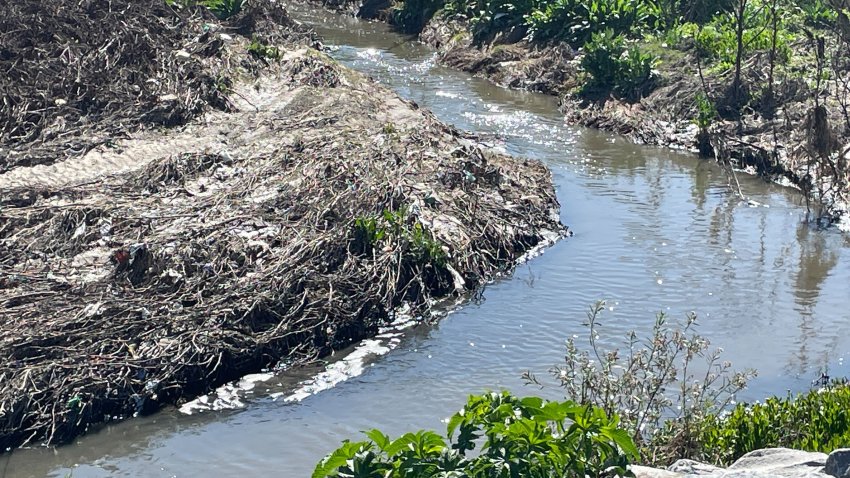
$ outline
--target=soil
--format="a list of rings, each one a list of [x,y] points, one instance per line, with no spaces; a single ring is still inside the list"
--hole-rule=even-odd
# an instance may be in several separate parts
[[[25,129],[4,128],[0,148],[19,153],[5,161],[0,184],[0,444],[3,449],[37,442],[62,443],[100,423],[155,411],[164,404],[179,404],[249,372],[310,362],[377,332],[403,303],[424,316],[439,299],[465,296],[493,277],[511,270],[523,252],[557,239],[562,231],[551,175],[541,163],[498,155],[379,85],[339,65],[312,46],[316,37],[288,19],[283,10],[260,2],[226,23],[197,12],[165,12],[152,2],[80,2],[94,19],[125,9],[146,17],[133,20],[153,54],[125,67],[154,72],[161,78],[187,79],[183,65],[228,79],[211,101],[201,86],[181,85],[188,98],[161,88],[141,97],[131,88],[103,86],[114,99],[95,111],[70,113],[45,94],[48,111],[39,111]],[[42,19],[70,7],[64,2],[32,2],[20,11],[3,7],[7,16],[25,12]],[[71,115],[64,125],[85,148],[68,152],[65,138],[44,133],[63,113]],[[123,126],[115,118],[136,118],[153,110],[177,113],[180,120]],[[43,58],[44,68],[27,66],[63,85],[68,72]],[[178,30],[148,28],[135,22],[161,22],[161,15],[186,22]],[[263,59],[247,49],[259,36],[278,50]],[[99,43],[122,32],[106,32],[83,50],[95,52]],[[34,110],[18,107],[12,115],[30,115]],[[181,40],[179,60],[169,60]],[[55,52],[52,38],[43,41]]]

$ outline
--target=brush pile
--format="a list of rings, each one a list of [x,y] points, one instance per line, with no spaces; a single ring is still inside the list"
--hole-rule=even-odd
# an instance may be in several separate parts
[[[0,4],[0,169],[0,173],[16,166],[47,164],[81,154],[116,137],[125,136],[142,125],[172,126],[185,123],[208,108],[228,109],[225,88],[229,80],[222,56],[223,40],[212,29],[233,34],[256,35],[297,42],[309,39],[310,35],[288,19],[282,7],[267,2],[249,2],[239,14],[223,23],[202,7],[182,8],[170,6],[163,0],[16,0]]]
[[[36,442],[62,443],[102,422],[151,412],[163,404],[182,402],[247,373],[281,364],[306,363],[376,333],[402,303],[423,314],[439,299],[465,295],[498,274],[509,271],[524,252],[557,237],[561,229],[550,173],[539,163],[510,158],[481,149],[473,139],[439,122],[430,114],[310,48],[288,49],[278,43],[281,52],[255,80],[235,82],[225,98],[229,111],[212,110],[184,126],[155,133],[137,132],[52,166],[16,167],[0,177],[0,448]],[[110,95],[126,94],[118,80],[102,85],[99,107],[83,115],[53,101],[60,95],[68,99],[68,69],[58,67],[41,83],[61,85],[39,104],[14,106],[12,115],[29,115],[30,130],[4,129],[4,141],[35,142],[58,114],[82,128],[111,128],[117,118],[142,118],[150,105],[145,99],[171,91],[160,85],[123,110],[110,107]],[[152,29],[139,30],[133,41],[173,35],[157,12],[175,21],[171,14],[145,1],[153,14],[127,5],[124,22],[154,22]],[[179,84],[180,122],[196,113],[192,104],[210,100],[199,82]],[[223,46],[233,65],[249,61],[247,38]],[[88,1],[91,18],[113,18],[119,1]],[[177,79],[163,64],[183,69],[205,53],[194,49],[183,67],[166,60],[147,73]],[[130,41],[116,32],[115,45]],[[24,98],[26,86],[12,92]],[[56,8],[43,6],[45,17]]]

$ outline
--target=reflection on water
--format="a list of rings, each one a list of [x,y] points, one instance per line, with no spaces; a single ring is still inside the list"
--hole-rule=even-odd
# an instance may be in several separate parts
[[[802,221],[796,228],[797,243],[800,243],[799,262],[794,283],[795,309],[799,314],[799,332],[798,349],[795,354],[798,363],[789,362],[789,365],[795,373],[803,373],[811,362],[819,362],[825,369],[829,362],[829,349],[824,349],[819,356],[811,357],[810,343],[826,342],[834,346],[838,345],[838,337],[822,324],[818,315],[817,306],[823,291],[823,287],[833,270],[839,262],[840,250],[836,245],[836,241],[830,241],[831,237],[814,230]]]
[[[836,232],[812,229],[800,222],[806,211],[795,192],[741,176],[742,193],[756,202],[749,204],[730,194],[724,174],[713,165],[676,152],[634,145],[612,135],[564,126],[554,98],[502,89],[436,65],[432,51],[391,33],[383,26],[304,10],[297,15],[321,30],[339,61],[372,76],[456,126],[480,133],[482,138],[511,153],[541,159],[552,169],[562,207],[562,219],[577,235],[558,244],[508,278],[488,286],[482,303],[468,305],[433,327],[411,329],[395,350],[369,363],[362,375],[296,404],[272,398],[292,385],[294,377],[278,377],[257,389],[246,410],[185,416],[173,411],[116,425],[81,439],[78,445],[52,450],[23,451],[10,456],[6,476],[61,476],[77,463],[73,477],[130,476],[308,476],[314,463],[343,439],[377,426],[394,435],[415,428],[443,428],[440,420],[454,412],[470,393],[503,388],[558,397],[558,389],[527,390],[519,377],[525,369],[541,374],[561,360],[564,338],[583,333],[586,306],[601,298],[608,300],[600,342],[618,345],[629,329],[648,332],[658,311],[682,319],[690,309],[699,313],[701,333],[726,350],[724,356],[740,367],[757,368],[760,374],[742,400],[807,388],[820,369],[828,368],[833,376],[848,372],[842,363],[850,342],[850,259],[848,238]]]

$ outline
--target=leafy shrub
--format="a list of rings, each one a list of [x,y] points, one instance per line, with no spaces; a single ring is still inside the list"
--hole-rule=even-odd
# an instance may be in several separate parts
[[[539,41],[560,40],[579,46],[586,44],[595,34],[610,30],[616,35],[627,34],[638,31],[656,23],[658,19],[658,11],[652,2],[628,0],[556,0],[549,2],[539,2],[539,9],[530,12],[526,17],[531,39]]]
[[[621,97],[632,100],[637,99],[651,89],[654,77],[653,72],[653,67],[656,60],[653,56],[642,52],[637,46],[627,48],[625,39],[611,30],[594,34],[591,40],[584,46],[585,54],[581,61],[581,66],[591,76],[585,88],[585,93],[602,90],[606,91],[611,90]]]
[[[347,442],[320,462],[313,473],[312,478],[337,477],[466,477],[471,478],[625,476],[630,459],[637,458],[638,451],[626,431],[619,428],[617,416],[610,417],[601,409],[572,402],[547,402],[537,397],[517,398],[507,393],[490,393],[470,397],[466,406],[448,421],[446,437],[431,431],[408,433],[394,440],[377,430],[366,432],[369,441]],[[472,456],[467,454],[476,448],[477,439],[484,437],[480,452]]]
[[[443,8],[444,15],[455,16],[468,20],[474,42],[485,42],[491,39],[497,32],[506,32],[514,28],[526,28],[525,17],[536,8],[541,0],[447,0]]]
[[[639,340],[633,331],[628,337],[624,354],[617,350],[601,350],[598,344],[598,320],[604,308],[604,302],[598,302],[588,312],[590,344],[589,351],[580,351],[573,338],[567,340],[565,363],[553,369],[552,373],[564,389],[568,399],[598,407],[609,415],[618,414],[622,420],[622,426],[642,448],[643,460],[652,463],[664,461],[675,443],[693,442],[699,436],[690,425],[712,414],[718,414],[732,401],[735,394],[744,388],[755,372],[731,373],[731,364],[719,360],[720,350],[709,351],[709,341],[693,332],[697,317],[690,313],[685,324],[679,328],[671,328],[664,313],[658,315],[651,336],[644,340]],[[533,375],[527,373],[527,379],[534,383],[539,383]]]
[[[796,7],[802,17],[805,24],[815,27],[830,28],[837,20],[838,16],[837,11],[830,7],[828,3],[823,0],[800,0],[796,2]]]
[[[698,446],[691,453],[692,457],[718,464],[731,463],[750,451],[770,447],[786,447],[811,451],[830,452],[835,449],[847,446],[850,441],[850,389],[845,383],[834,383],[830,388],[815,390],[793,397],[781,398],[771,397],[764,402],[750,405],[740,404],[729,412],[708,415],[695,425],[699,436]]]
[[[714,70],[724,70],[730,68],[734,63],[737,51],[736,22],[733,13],[724,13],[714,17],[711,21],[704,25],[699,25],[695,23],[686,23],[678,27],[680,37],[692,39],[700,55],[703,59],[716,61]],[[743,35],[744,55],[754,52],[770,50],[773,44],[772,21],[769,8],[761,1],[750,0],[745,11],[745,27]],[[783,16],[778,19],[777,46],[777,61],[782,62],[787,61],[791,53],[789,44],[793,37],[789,31],[785,28],[787,19]]]

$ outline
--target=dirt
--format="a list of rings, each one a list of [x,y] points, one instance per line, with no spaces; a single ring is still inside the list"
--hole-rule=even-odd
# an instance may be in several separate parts
[[[80,116],[80,139],[90,145],[83,154],[59,155],[35,163],[9,162],[0,179],[0,445],[4,449],[37,442],[62,443],[104,422],[152,412],[165,404],[180,404],[244,374],[272,367],[290,367],[309,362],[376,333],[403,303],[424,317],[440,299],[465,296],[495,276],[509,271],[527,250],[557,239],[562,231],[550,172],[539,163],[492,153],[464,134],[370,80],[344,68],[310,46],[296,46],[286,38],[316,40],[279,13],[268,44],[278,47],[279,58],[259,58],[246,50],[255,33],[234,27],[209,33],[222,41],[208,68],[220,68],[233,82],[222,91],[228,108],[206,105],[180,125],[134,127],[114,136],[113,125],[102,123],[125,109]],[[4,137],[0,147],[23,151],[20,140]],[[206,54],[193,49],[183,61],[208,62]],[[93,8],[115,8],[118,2],[90,2]],[[102,132],[109,141],[92,141],[91,131]],[[33,142],[53,147],[48,139]]]

